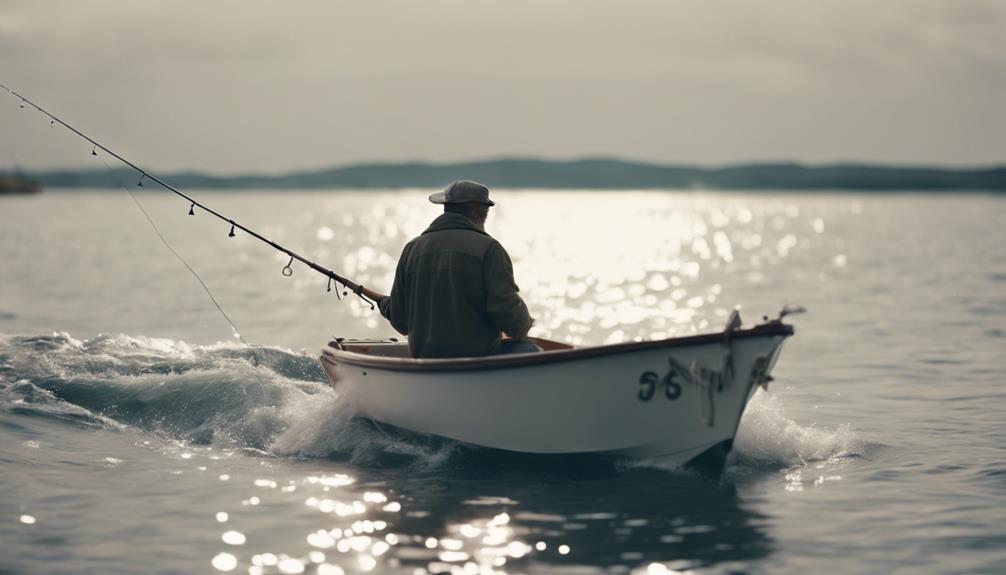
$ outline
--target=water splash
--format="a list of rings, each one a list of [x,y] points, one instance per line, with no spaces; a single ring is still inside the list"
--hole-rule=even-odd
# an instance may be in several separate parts
[[[201,346],[168,339],[121,335],[79,340],[64,332],[48,336],[17,336],[0,338],[0,409],[48,417],[81,426],[113,428],[130,425],[187,443],[255,450],[268,455],[334,459],[364,466],[437,468],[481,450],[447,439],[395,431],[357,416],[355,410],[330,388],[316,357],[279,348],[247,346],[232,342]],[[863,452],[863,441],[847,426],[832,430],[802,425],[786,416],[778,395],[758,393],[743,418],[731,461],[733,469],[778,470],[810,462],[857,456]],[[658,461],[620,462],[622,468],[661,467]]]
[[[836,463],[865,454],[867,444],[848,424],[832,429],[802,424],[786,416],[783,402],[779,396],[758,392],[749,404],[741,421],[731,454],[728,458],[725,479],[729,480],[740,476],[798,468],[813,463],[823,464]],[[675,464],[668,464],[658,459],[652,460],[620,460],[616,467],[623,470],[644,469],[657,469],[674,473],[699,474]]]
[[[271,455],[333,458],[363,465],[406,465],[437,466],[448,460],[459,445],[454,441],[392,433],[360,417],[330,388],[316,356],[272,347],[248,346],[228,341],[203,347],[169,339],[118,335],[79,340],[64,332],[51,335],[0,337],[0,410],[15,411],[88,427],[115,428],[130,425],[187,443],[255,450]]]
[[[743,417],[736,437],[732,456],[734,465],[741,468],[778,469],[814,462],[829,462],[862,455],[865,449],[865,442],[850,426],[846,425],[833,429],[802,425],[786,416],[783,404],[779,396],[759,392],[751,401]]]
[[[299,406],[290,426],[277,436],[270,446],[270,451],[276,454],[339,459],[366,466],[407,465],[428,468],[435,468],[447,462],[456,453],[463,449],[459,443],[451,440],[390,430],[368,420],[358,418],[352,406],[333,393],[304,405]]]

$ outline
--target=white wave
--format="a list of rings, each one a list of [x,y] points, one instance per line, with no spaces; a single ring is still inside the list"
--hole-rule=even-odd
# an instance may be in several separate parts
[[[336,393],[332,392],[319,397],[312,397],[310,401],[301,401],[290,404],[286,410],[290,425],[274,439],[269,448],[274,453],[281,455],[294,455],[312,457],[341,457],[361,465],[378,465],[390,459],[404,459],[407,464],[425,468],[437,467],[447,462],[459,447],[459,443],[444,439],[403,435],[359,418],[351,405]]]
[[[833,429],[801,424],[786,416],[782,400],[778,395],[758,392],[749,404],[741,421],[732,451],[727,460],[727,472],[744,474],[749,471],[767,470],[776,471],[797,467],[814,462],[836,462],[842,459],[862,455],[865,449],[865,443],[849,424]],[[675,464],[669,464],[658,459],[639,459],[618,461],[618,469],[651,469],[690,474],[694,472]]]
[[[778,394],[769,394],[758,392],[747,407],[735,439],[733,458],[736,463],[747,467],[782,468],[818,461],[827,461],[861,455],[865,447],[864,441],[848,424],[832,429],[801,424],[786,416],[784,406]]]
[[[279,455],[344,458],[360,464],[381,464],[390,460],[426,467],[442,465],[463,445],[446,439],[395,432],[362,419],[329,387],[316,357],[278,348],[249,346],[231,341],[202,347],[171,339],[121,335],[105,335],[82,341],[62,332],[49,336],[19,336],[0,338],[0,381],[6,389],[6,404],[21,396],[47,414],[59,414],[54,402],[65,402],[65,415],[78,418],[88,412],[105,421],[114,420],[181,440],[263,450]],[[833,429],[804,425],[786,416],[779,394],[757,393],[741,422],[730,463],[734,468],[777,469],[808,463],[862,454],[864,442],[848,425]],[[653,462],[626,462],[625,467],[662,466]],[[28,398],[25,384],[44,392]]]
[[[20,402],[38,414],[76,421],[88,413],[97,420],[129,425],[181,441],[260,450],[279,455],[344,458],[360,464],[383,464],[390,457],[400,463],[434,467],[450,458],[458,443],[434,438],[401,436],[363,420],[329,386],[316,356],[272,347],[250,346],[230,341],[204,346],[169,339],[117,334],[79,340],[64,332],[47,336],[13,336],[0,339],[0,408]]]

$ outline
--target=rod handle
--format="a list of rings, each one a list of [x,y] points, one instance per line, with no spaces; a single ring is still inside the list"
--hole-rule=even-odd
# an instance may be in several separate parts
[[[361,285],[360,288],[362,294],[371,300],[375,302],[379,302],[382,298],[388,297],[387,295],[365,287]]]

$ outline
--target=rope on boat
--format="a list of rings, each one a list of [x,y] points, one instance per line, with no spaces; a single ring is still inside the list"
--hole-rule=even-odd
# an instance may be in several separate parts
[[[21,109],[27,104],[50,119],[50,127],[58,123],[92,145],[91,155],[96,156],[100,150],[113,157],[136,172],[139,177],[136,187],[143,187],[144,181],[149,180],[172,192],[190,203],[188,215],[194,215],[197,207],[230,225],[229,237],[235,237],[235,230],[240,230],[290,257],[289,263],[282,269],[282,275],[289,277],[293,274],[292,262],[297,261],[328,278],[327,291],[332,291],[333,283],[341,285],[343,290],[341,295],[347,295],[350,291],[369,305],[372,310],[376,307],[375,302],[364,294],[364,286],[308,259],[301,255],[246,227],[197,201],[153,174],[113,151],[14,90],[0,83],[0,88],[7,90],[11,95],[19,99]],[[335,294],[341,298],[338,287]]]

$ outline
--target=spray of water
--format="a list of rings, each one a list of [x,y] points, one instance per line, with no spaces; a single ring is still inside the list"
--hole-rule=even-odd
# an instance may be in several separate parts
[[[202,347],[168,339],[118,335],[79,340],[63,332],[49,336],[0,336],[0,411],[20,410],[86,427],[132,426],[184,442],[260,451],[274,456],[328,458],[371,466],[399,465],[433,467],[445,465],[468,447],[446,439],[394,432],[362,418],[328,384],[316,356],[273,347],[247,346],[230,341]],[[828,429],[802,425],[785,414],[783,402],[777,395],[758,393],[743,418],[730,465],[735,470],[777,470],[808,463],[862,455],[864,442],[849,428]],[[638,461],[624,463],[629,467],[661,467],[659,462]]]

